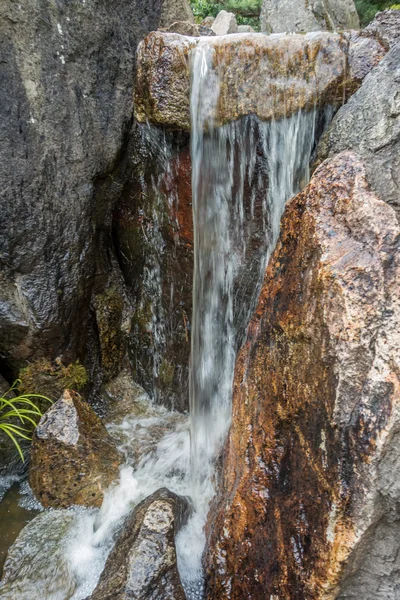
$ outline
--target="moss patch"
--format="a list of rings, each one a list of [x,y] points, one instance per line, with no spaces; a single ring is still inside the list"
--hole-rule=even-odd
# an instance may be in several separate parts
[[[54,363],[44,357],[30,364],[19,372],[19,378],[22,382],[18,390],[22,393],[36,393],[45,395],[54,401],[58,400],[63,391],[66,389],[77,391],[82,390],[88,382],[88,377],[86,369],[79,361],[65,365],[58,359]]]

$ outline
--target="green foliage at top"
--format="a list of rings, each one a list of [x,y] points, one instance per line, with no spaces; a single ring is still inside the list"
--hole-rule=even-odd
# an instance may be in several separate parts
[[[245,24],[250,25],[257,30],[259,29],[259,17],[261,9],[262,0],[220,0],[216,1],[212,0],[191,0],[190,2],[196,21],[201,22],[205,17],[209,16],[216,17],[221,10],[226,10],[235,14],[238,24]]]
[[[398,8],[400,5],[394,5],[392,0],[355,0],[355,4],[360,18],[361,25],[364,26],[371,22],[374,18],[377,12],[390,8]]]
[[[21,439],[30,440],[32,431],[36,426],[42,415],[42,412],[37,403],[39,399],[51,403],[51,400],[40,394],[20,394],[18,390],[21,382],[17,379],[7,392],[0,397],[0,431],[8,436],[14,444],[19,454],[22,461],[24,462],[24,457],[20,442]]]
[[[190,0],[193,12],[197,22],[201,22],[205,17],[209,16],[216,17],[219,11],[223,9],[235,13],[238,24],[248,24],[252,26],[257,30],[259,29],[259,15],[261,10],[262,0]],[[392,0],[355,0],[357,10],[360,17],[361,25],[364,26],[373,20],[377,12],[390,8],[395,9],[400,9],[400,4],[394,4]]]

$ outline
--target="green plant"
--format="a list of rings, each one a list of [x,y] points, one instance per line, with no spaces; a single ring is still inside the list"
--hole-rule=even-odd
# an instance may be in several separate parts
[[[355,0],[356,7],[360,18],[361,25],[364,26],[373,20],[377,12],[390,8],[397,8],[399,5],[393,5],[393,0]]]
[[[252,26],[257,30],[259,26],[259,16],[261,8],[262,0],[191,0],[191,5],[196,21],[201,22],[205,17],[209,16],[216,17],[221,10],[226,10],[235,13],[238,24],[247,24]]]
[[[0,397],[0,431],[4,432],[12,441],[16,447],[22,461],[24,462],[24,455],[20,444],[18,438],[29,440],[31,439],[30,435],[32,428],[36,427],[38,421],[42,415],[42,412],[33,399],[43,399],[51,403],[53,402],[46,397],[40,394],[18,394],[18,389],[21,383],[18,378],[7,392]]]

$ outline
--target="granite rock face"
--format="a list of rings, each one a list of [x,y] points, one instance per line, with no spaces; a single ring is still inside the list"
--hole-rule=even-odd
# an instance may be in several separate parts
[[[400,384],[398,368],[400,357],[400,229],[393,209],[368,188],[365,167],[356,155],[347,151],[323,163],[307,187],[288,204],[282,222],[280,239],[267,269],[259,302],[237,361],[234,382],[232,426],[225,450],[223,473],[219,500],[211,511],[209,549],[205,560],[208,582],[208,597],[263,600],[267,597],[315,600],[344,598],[396,600],[400,588],[399,559],[400,502],[398,433],[400,424]]]
[[[394,47],[400,41],[400,10],[386,10],[377,14],[375,18],[364,30],[364,34],[377,38],[380,42],[388,48]]]
[[[302,32],[328,30],[333,31],[344,29],[359,29],[360,23],[354,0],[263,0],[260,18],[261,24],[261,30],[270,33],[295,32]]]
[[[189,54],[199,44],[206,44],[214,50],[214,63],[221,66],[220,96],[216,112],[210,115],[217,125],[238,119],[249,114],[254,114],[264,120],[289,116],[300,109],[309,110],[315,106],[322,107],[328,104],[336,108],[359,87],[363,78],[384,56],[385,50],[378,41],[352,33],[339,35],[325,32],[307,35],[267,36],[253,33],[211,37],[206,40],[198,40],[167,33],[156,32],[149,35],[140,45],[138,50],[135,95],[136,116],[139,122],[149,122],[174,129],[190,130],[190,114],[189,103],[190,95]]]
[[[400,216],[400,44],[396,43],[381,62],[365,79],[362,86],[338,112],[325,136],[321,141],[318,152],[320,160],[345,150],[354,150],[363,158],[369,183],[381,198],[393,206]],[[371,29],[378,33],[380,24],[379,20],[371,25]],[[400,11],[388,11],[395,14]]]
[[[103,572],[96,588],[90,597],[90,600],[142,600],[146,598],[154,600],[185,600],[185,595],[178,572],[176,559],[175,536],[188,517],[189,509],[187,501],[163,487],[141,503],[127,519],[113,549],[108,558]]]
[[[75,504],[87,506],[101,506],[104,492],[111,483],[118,478],[121,459],[113,441],[99,418],[87,403],[81,400],[78,394],[66,390],[63,395],[42,417],[34,433],[31,449],[31,461],[29,471],[29,483],[36,497],[44,507],[64,508]]]
[[[132,93],[135,49],[138,41],[149,31],[158,27],[161,1],[117,0],[113,3],[94,0],[53,3],[47,0],[34,0],[22,3],[6,0],[0,6],[1,71],[0,130],[1,225],[0,230],[0,355],[8,371],[15,373],[25,362],[46,355],[52,358],[64,353],[68,362],[84,355],[91,293],[98,258],[111,247],[108,231],[112,203],[118,195],[125,176],[123,154],[133,114]]]

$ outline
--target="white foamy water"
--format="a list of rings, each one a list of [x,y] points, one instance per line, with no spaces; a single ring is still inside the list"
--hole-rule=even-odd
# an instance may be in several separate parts
[[[118,439],[126,460],[117,483],[108,490],[100,510],[78,508],[65,511],[51,511],[44,514],[46,527],[31,523],[26,529],[16,557],[23,556],[24,570],[18,574],[18,581],[8,583],[7,589],[18,590],[19,600],[84,600],[94,589],[124,519],[139,502],[161,487],[191,498],[194,513],[177,537],[178,564],[182,580],[189,600],[203,598],[203,580],[201,559],[205,543],[204,525],[215,490],[215,461],[220,453],[230,425],[232,386],[236,356],[259,293],[266,265],[279,233],[279,223],[286,201],[295,194],[309,178],[308,168],[314,139],[315,113],[298,113],[286,119],[264,123],[252,116],[215,128],[212,116],[218,106],[220,71],[224,65],[216,65],[214,51],[204,38],[193,52],[191,59],[192,180],[194,235],[194,268],[190,394],[190,419],[147,402],[147,408],[141,416],[126,416],[121,423],[109,425],[110,433]],[[160,271],[154,266],[145,279],[157,299]],[[154,314],[153,332],[161,347],[163,343],[163,314]],[[150,126],[146,133],[158,145],[164,134]],[[154,223],[155,243],[161,246],[158,223]],[[7,590],[0,588],[0,598],[9,598]],[[159,361],[155,359],[154,364],[157,371]],[[166,164],[171,167],[167,154]]]

